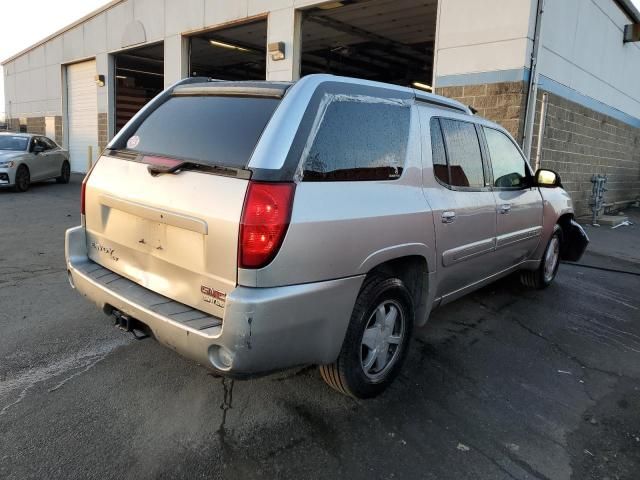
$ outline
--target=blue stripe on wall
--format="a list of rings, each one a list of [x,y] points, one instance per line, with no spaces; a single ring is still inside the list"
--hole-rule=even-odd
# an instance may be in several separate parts
[[[505,70],[445,76],[436,77],[436,87],[446,87],[495,83],[506,82],[529,81],[529,69],[524,68],[520,69]]]
[[[640,119],[632,116],[613,107],[587,96],[556,81],[540,74],[539,79],[539,89],[540,89],[559,96],[590,109],[611,117],[640,129]]]

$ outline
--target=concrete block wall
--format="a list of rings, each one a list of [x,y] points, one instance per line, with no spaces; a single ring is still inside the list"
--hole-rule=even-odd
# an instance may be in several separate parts
[[[608,178],[605,203],[623,202],[640,198],[640,129],[629,124],[554,94],[547,92],[548,102],[543,140],[542,144],[541,167],[557,171],[561,176],[565,189],[571,194],[577,215],[587,215],[590,211],[589,203],[592,190],[591,178],[593,174],[607,174]],[[542,98],[545,92],[540,90],[537,97],[537,108],[534,130],[532,159],[536,158]]]
[[[59,145],[63,145],[63,123],[62,116],[59,115],[54,117],[55,142]]]
[[[45,135],[45,117],[41,116],[36,117],[27,117],[27,132],[36,134],[41,135]]]
[[[517,82],[503,82],[461,86],[441,87],[436,89],[436,93],[455,99],[476,109],[479,115],[497,123],[501,125],[511,133],[517,141],[521,140],[523,134],[524,114],[526,103],[526,92],[528,85],[522,81]]]
[[[98,146],[100,151],[104,150],[109,140],[108,113],[104,112],[98,114]]]

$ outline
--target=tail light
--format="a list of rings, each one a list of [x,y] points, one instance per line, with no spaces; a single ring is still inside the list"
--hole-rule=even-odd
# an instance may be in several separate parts
[[[86,176],[83,180],[81,187],[81,215],[85,215],[85,209],[86,181],[87,177]]]
[[[97,165],[98,161],[95,161],[83,179],[81,186],[81,198],[80,207],[82,219],[84,225],[84,217],[86,209],[86,185],[91,174],[96,165]]]
[[[276,255],[282,243],[290,221],[295,184],[291,183],[274,183],[250,182],[245,200],[240,227],[239,250],[238,260],[241,268],[257,269],[266,266]]]

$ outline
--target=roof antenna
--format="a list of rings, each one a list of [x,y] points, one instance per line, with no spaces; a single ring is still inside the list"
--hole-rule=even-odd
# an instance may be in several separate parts
[[[478,110],[473,107],[474,106],[468,105],[469,110],[473,113],[472,114],[476,115],[478,112]]]

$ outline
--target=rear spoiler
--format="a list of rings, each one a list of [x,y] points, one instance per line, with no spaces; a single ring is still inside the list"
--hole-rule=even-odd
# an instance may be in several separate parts
[[[221,80],[214,80],[204,77],[189,77],[181,80],[173,84],[158,95],[149,102],[131,118],[109,143],[106,148],[114,150],[121,150],[126,148],[127,141],[137,130],[142,123],[149,115],[169,98],[178,87],[191,84],[199,84],[219,82]]]
[[[213,82],[190,84],[177,86],[173,91],[172,96],[248,96],[259,97],[282,98],[292,84],[287,82],[278,83],[274,82],[225,82]]]

